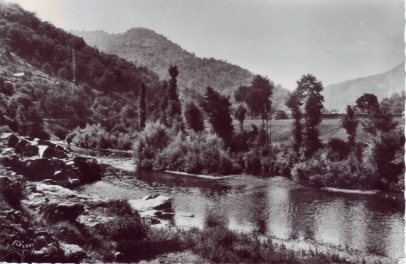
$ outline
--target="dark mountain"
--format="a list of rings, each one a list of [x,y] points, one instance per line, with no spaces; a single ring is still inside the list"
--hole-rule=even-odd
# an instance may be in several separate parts
[[[365,93],[371,93],[376,95],[379,101],[386,97],[390,97],[395,92],[399,93],[405,90],[405,63],[402,64],[387,72],[371,76],[350,80],[340,83],[327,86],[323,92],[325,100],[324,107],[329,110],[338,110],[339,112],[343,112],[347,105],[354,105],[356,100]]]

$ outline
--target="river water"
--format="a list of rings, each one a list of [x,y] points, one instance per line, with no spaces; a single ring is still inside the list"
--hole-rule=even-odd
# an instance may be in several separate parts
[[[231,178],[217,180],[177,175],[162,172],[138,170],[126,177],[125,186],[119,186],[103,181],[82,187],[82,192],[113,198],[134,199],[139,198],[148,193],[159,193],[173,198],[174,211],[193,213],[194,217],[175,216],[171,221],[172,225],[203,228],[222,224],[232,230],[244,232],[255,232],[259,234],[270,235],[283,240],[311,241],[319,244],[325,244],[340,248],[357,250],[363,253],[389,257],[395,260],[404,257],[405,231],[405,223],[404,219],[405,205],[403,194],[379,192],[374,194],[346,193],[312,189],[298,185],[283,177],[275,177],[269,178],[250,176],[239,176]]]

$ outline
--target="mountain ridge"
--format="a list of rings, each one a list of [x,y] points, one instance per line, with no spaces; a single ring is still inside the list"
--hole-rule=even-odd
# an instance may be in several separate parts
[[[370,93],[376,95],[379,101],[386,97],[390,97],[395,92],[399,93],[405,90],[405,62],[404,62],[392,69],[383,73],[353,79],[327,86],[322,93],[325,99],[324,107],[329,110],[338,110],[339,112],[343,112],[347,105],[354,105],[356,100],[365,93]]]
[[[124,33],[114,34],[109,34],[102,31],[73,31],[71,33],[83,38],[90,46],[95,46],[100,50],[107,53],[116,55],[133,62],[137,65],[144,66],[152,70],[158,74],[161,80],[169,78],[167,70],[170,65],[177,65],[180,73],[178,77],[178,84],[181,89],[187,88],[202,91],[208,86],[229,95],[240,86],[249,84],[252,79],[253,74],[240,66],[212,58],[201,58],[194,55],[194,53],[186,51],[179,45],[169,40],[168,38],[149,29],[140,27],[142,28],[131,28]],[[198,74],[199,70],[204,74]]]
[[[250,85],[254,74],[247,70],[237,65],[221,60],[217,60],[213,58],[202,58],[198,57],[192,52],[186,51],[179,45],[173,42],[163,35],[157,33],[150,29],[141,27],[139,28],[132,28],[123,33],[113,34],[109,34],[103,31],[70,31],[75,35],[83,38],[88,45],[97,47],[101,51],[112,54],[133,62],[137,65],[144,66],[157,73],[161,80],[169,78],[168,71],[169,65],[175,65],[179,68],[178,85],[181,91],[187,89],[203,93],[206,87],[209,86],[226,95],[232,96],[239,86]],[[285,99],[288,94],[288,90],[279,85],[275,85],[273,99],[273,104],[277,110],[287,110],[284,103]]]

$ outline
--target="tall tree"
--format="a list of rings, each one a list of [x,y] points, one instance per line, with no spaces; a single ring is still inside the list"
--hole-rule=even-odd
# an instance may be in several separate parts
[[[295,154],[295,159],[297,160],[299,158],[300,154],[300,148],[302,144],[303,139],[302,134],[302,125],[301,121],[302,115],[301,110],[302,102],[300,98],[300,91],[296,90],[289,94],[289,95],[286,102],[286,107],[290,108],[292,117],[294,119],[292,133],[293,131],[293,139],[294,137],[293,146],[293,150]]]
[[[168,71],[171,77],[167,91],[168,103],[168,105],[166,111],[166,115],[168,123],[169,126],[173,127],[174,125],[179,126],[182,120],[181,119],[181,106],[177,91],[177,79],[176,79],[179,73],[177,66],[172,66],[172,64],[168,70]]]
[[[185,123],[187,128],[194,130],[195,132],[199,132],[203,130],[204,130],[204,119],[203,114],[200,109],[193,101],[190,101],[186,103],[184,111],[184,117]]]
[[[246,115],[247,109],[240,104],[237,109],[236,109],[234,113],[234,117],[238,120],[240,124],[240,129],[242,133],[244,131],[244,127],[243,124],[246,117]]]
[[[356,100],[356,107],[360,110],[368,114],[368,119],[362,121],[361,123],[364,130],[368,133],[376,135],[379,131],[384,132],[388,132],[396,127],[398,125],[394,122],[390,113],[386,113],[381,110],[377,97],[373,94],[365,94]]]
[[[296,83],[298,84],[297,88],[289,97],[286,104],[291,110],[293,118],[295,119],[293,131],[294,135],[294,143],[293,147],[297,155],[304,159],[308,158],[316,152],[322,145],[322,144],[319,138],[319,132],[317,128],[321,121],[324,97],[320,94],[323,89],[322,82],[317,80],[313,75],[309,74],[307,75],[303,75],[301,79]]]
[[[380,108],[377,97],[373,94],[369,94],[368,93],[364,94],[356,100],[356,105],[358,109],[368,114],[375,114],[380,111]]]
[[[210,122],[215,132],[224,140],[225,144],[230,145],[233,134],[233,130],[232,119],[230,115],[230,110],[231,104],[228,97],[221,95],[212,88],[208,86],[204,95],[204,99],[201,105],[203,109],[207,114]]]
[[[145,85],[143,82],[142,84],[139,97],[139,125],[141,130],[143,130],[145,128],[146,122],[146,110]]]
[[[168,91],[168,83],[165,79],[162,84],[162,97],[159,104],[159,120],[161,123],[167,127],[169,126],[167,119],[167,110],[169,102],[168,94],[167,89]]]
[[[343,116],[341,120],[341,123],[343,127],[346,131],[348,135],[348,138],[349,146],[353,149],[355,145],[356,130],[358,125],[358,121],[356,119],[354,115],[354,111],[351,106],[347,105],[346,113],[347,114]]]

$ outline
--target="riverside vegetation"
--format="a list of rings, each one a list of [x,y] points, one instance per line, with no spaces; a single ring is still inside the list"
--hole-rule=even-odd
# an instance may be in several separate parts
[[[340,122],[347,135],[346,139],[326,138],[322,140],[320,136],[323,106],[322,83],[310,74],[301,77],[296,90],[289,95],[286,101],[292,120],[273,120],[287,117],[287,113],[277,112],[272,102],[275,86],[267,77],[255,75],[249,85],[240,86],[233,95],[233,101],[209,86],[192,100],[179,95],[177,80],[179,73],[177,66],[170,66],[168,72],[171,79],[162,81],[151,71],[88,46],[81,39],[38,19],[35,15],[14,4],[0,3],[0,41],[2,45],[0,60],[0,133],[18,133],[29,138],[19,138],[23,153],[2,141],[2,163],[1,207],[5,222],[13,231],[2,231],[1,261],[133,261],[172,251],[189,250],[207,260],[218,262],[232,262],[317,263],[345,261],[336,255],[313,252],[295,252],[252,234],[240,234],[220,227],[203,230],[159,230],[151,228],[125,201],[114,201],[82,197],[68,188],[103,177],[100,171],[96,179],[81,178],[75,164],[56,161],[71,158],[61,154],[66,152],[49,143],[51,156],[58,154],[53,165],[53,171],[45,173],[31,170],[19,171],[12,164],[38,164],[25,156],[39,152],[34,142],[65,138],[70,132],[76,145],[88,148],[112,148],[133,150],[137,166],[143,169],[171,170],[199,174],[227,175],[240,173],[250,169],[265,169],[303,184],[319,188],[328,186],[347,188],[403,190],[404,186],[404,141],[403,128],[393,120],[387,98],[380,103],[373,94],[365,94],[354,101]],[[105,221],[96,227],[89,227],[62,214],[55,218],[55,205],[48,204],[50,189],[60,191],[66,195],[58,203],[67,200],[75,205],[58,205],[78,213],[86,209],[95,214],[102,212]],[[68,173],[57,183],[35,178],[42,176],[53,178],[61,165]],[[291,139],[277,137],[274,126],[280,122],[291,135]],[[10,237],[24,236],[20,239],[27,248],[14,251]],[[20,201],[33,202],[43,196],[38,212]],[[72,52],[76,57],[76,76],[72,85],[72,77]],[[247,128],[246,115],[261,120]],[[357,112],[365,113],[365,118],[355,118]],[[405,100],[403,94],[392,97],[396,100]],[[44,162],[50,162],[54,159],[41,157]]]
[[[272,118],[286,118],[286,114],[274,108],[273,95],[276,86],[266,77],[255,74],[250,85],[240,86],[234,93],[234,102],[211,87],[207,87],[204,94],[195,96],[193,100],[179,95],[178,86],[178,69],[175,65],[169,68],[169,80],[159,81],[157,76],[146,68],[139,67],[115,56],[102,53],[86,45],[82,39],[65,32],[46,22],[42,22],[33,14],[22,9],[17,5],[1,4],[1,42],[5,48],[1,60],[3,72],[0,82],[2,94],[0,99],[2,130],[43,138],[55,135],[63,139],[72,128],[73,142],[80,146],[92,148],[106,148],[133,149],[139,168],[173,170],[192,173],[222,175],[233,174],[252,169],[267,169],[276,174],[287,176],[303,184],[318,187],[329,186],[347,188],[402,190],[404,163],[402,158],[404,138],[401,127],[394,123],[391,113],[403,110],[404,94],[396,94],[380,103],[374,95],[366,94],[357,99],[344,116],[342,123],[348,134],[348,140],[329,138],[322,141],[318,135],[323,111],[323,84],[310,74],[302,76],[296,89],[287,98],[286,107],[290,109],[293,125],[287,132],[293,135],[292,141],[282,143],[272,138]],[[66,80],[71,80],[71,54],[75,53],[77,67],[74,90]],[[259,119],[263,122],[245,130],[243,123],[247,116]],[[44,122],[44,116],[65,117],[66,122]],[[26,73],[22,78],[16,80],[12,73],[24,69]],[[353,116],[353,111],[365,113],[366,117],[358,120]],[[233,117],[239,122],[240,128],[234,128]],[[362,142],[356,137],[362,133]]]

